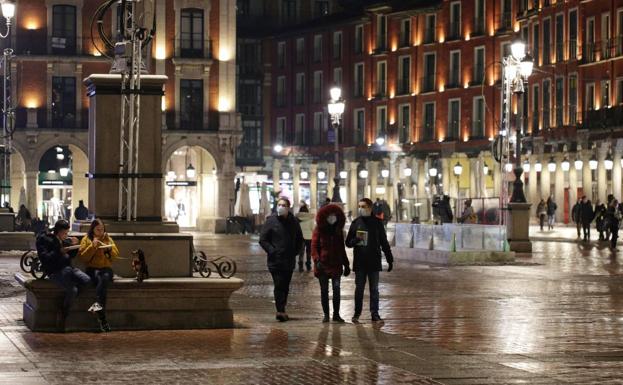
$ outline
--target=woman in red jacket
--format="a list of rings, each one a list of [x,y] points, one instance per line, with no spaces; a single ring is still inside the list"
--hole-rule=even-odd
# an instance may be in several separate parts
[[[323,323],[329,322],[329,299],[328,288],[329,278],[332,282],[333,296],[333,321],[338,322],[345,322],[339,315],[340,303],[340,279],[341,275],[347,276],[350,274],[349,261],[346,255],[343,232],[345,221],[345,216],[341,208],[335,204],[331,204],[321,208],[318,212],[316,218],[316,227],[313,232],[312,237],[312,258],[314,262],[314,275],[318,278],[321,291],[321,301],[324,314]]]

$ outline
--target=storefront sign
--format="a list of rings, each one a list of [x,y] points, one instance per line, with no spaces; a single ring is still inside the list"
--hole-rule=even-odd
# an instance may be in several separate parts
[[[168,186],[196,186],[198,182],[194,181],[167,181],[166,184]]]

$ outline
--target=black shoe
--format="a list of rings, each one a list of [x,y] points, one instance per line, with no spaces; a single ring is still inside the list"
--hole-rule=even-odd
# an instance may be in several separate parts
[[[300,262],[298,268],[299,272],[303,272],[303,264],[301,263]]]
[[[99,318],[98,321],[99,321],[100,331],[103,332],[111,332],[111,329],[106,319]]]
[[[354,324],[359,324],[359,317],[360,316],[356,315],[351,318],[351,322]]]
[[[278,320],[280,322],[286,322],[287,320],[287,315],[286,317],[285,313],[277,313],[276,316],[276,320]]]
[[[345,320],[341,318],[339,314],[334,314],[332,318],[332,319],[334,322],[343,323],[345,322]]]
[[[377,314],[373,314],[371,318],[373,322],[381,322],[384,320]]]
[[[329,316],[330,315],[325,314],[323,318],[322,323],[328,323],[330,321]]]

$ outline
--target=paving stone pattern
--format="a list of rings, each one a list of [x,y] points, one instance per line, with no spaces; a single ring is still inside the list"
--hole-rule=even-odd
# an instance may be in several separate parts
[[[254,237],[195,234],[196,247],[210,255],[229,255],[238,262],[238,276],[245,280],[245,285],[232,299],[237,329],[222,330],[114,332],[106,334],[80,333],[62,334],[29,332],[21,320],[22,293],[10,285],[10,275],[18,269],[18,253],[0,253],[0,384],[178,384],[526,384],[623,384],[623,276],[618,257],[602,245],[544,240],[535,242],[533,256],[521,256],[514,265],[441,268],[417,265],[398,260],[392,273],[381,272],[381,314],[386,322],[374,324],[370,320],[366,295],[362,324],[322,324],[318,283],[311,273],[294,273],[288,309],[291,321],[282,324],[275,321],[270,277],[265,268],[265,257]],[[342,279],[342,317],[349,321],[353,311],[354,276]]]

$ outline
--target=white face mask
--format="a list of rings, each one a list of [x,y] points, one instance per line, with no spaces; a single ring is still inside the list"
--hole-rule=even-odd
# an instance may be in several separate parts
[[[280,216],[286,216],[288,212],[289,211],[287,207],[282,206],[278,206],[277,209],[277,214]]]
[[[366,217],[371,215],[371,210],[364,208],[358,208],[358,212],[359,216],[361,216]]]
[[[331,215],[327,217],[327,222],[331,225],[335,224],[337,221],[337,217],[335,215]]]

